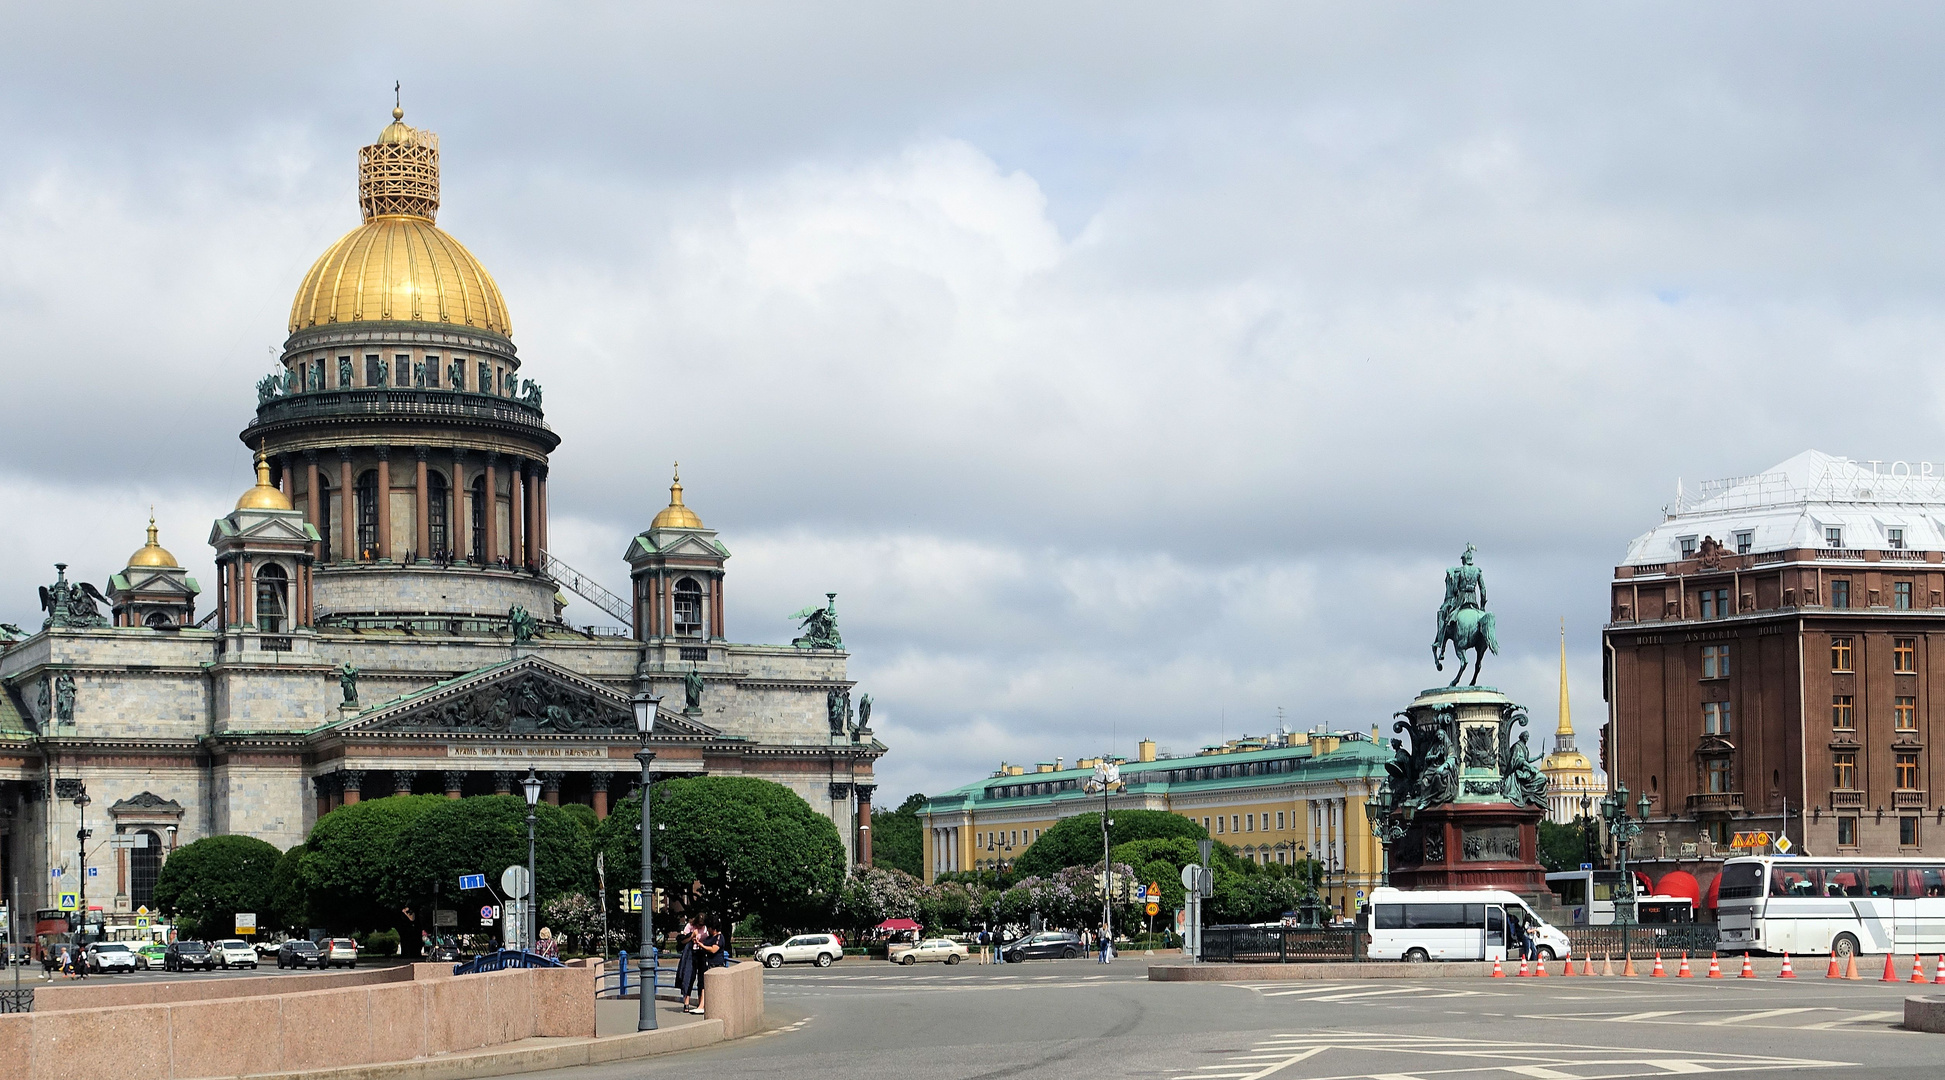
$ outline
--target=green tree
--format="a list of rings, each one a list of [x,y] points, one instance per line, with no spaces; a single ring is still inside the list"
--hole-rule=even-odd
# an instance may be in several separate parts
[[[1098,865],[1103,857],[1100,813],[1082,813],[1061,820],[1035,840],[1014,863],[1014,874],[1021,876],[1049,876],[1067,867]],[[1203,827],[1184,816],[1166,811],[1142,810],[1116,810],[1111,813],[1110,845],[1117,845],[1145,839],[1202,839],[1209,835]]]
[[[1580,823],[1560,824],[1543,820],[1539,823],[1538,852],[1540,862],[1548,872],[1561,872],[1575,870],[1587,859],[1587,843],[1586,832]]]
[[[899,870],[915,877],[923,877],[922,821],[919,815],[929,800],[923,794],[909,795],[894,811],[883,813],[874,812],[871,821],[873,840],[873,866]]]
[[[485,894],[460,892],[457,879],[464,874],[486,874],[494,883],[508,866],[527,865],[527,805],[522,797],[492,794],[455,800],[439,796],[400,829],[382,900],[396,905],[456,909],[481,903]],[[535,807],[536,891],[543,910],[551,898],[594,891],[593,837],[569,808],[540,804]]]
[[[663,780],[653,785],[655,881],[679,903],[727,926],[755,913],[771,934],[813,925],[829,915],[845,877],[844,848],[834,825],[788,788],[760,778],[709,776]],[[640,865],[640,789],[621,801],[601,828],[598,841],[612,878]],[[618,927],[635,925],[612,908]]]
[[[234,932],[234,915],[240,911],[269,917],[274,911],[272,881],[283,853],[270,844],[256,838],[237,835],[219,835],[200,839],[178,849],[166,860],[157,879],[154,894],[157,905],[187,931],[209,937],[226,936]]]
[[[339,933],[411,926],[401,909],[415,897],[401,894],[398,861],[399,844],[408,826],[433,808],[453,802],[441,795],[395,795],[339,807],[320,818],[310,833],[300,865],[308,912],[323,928]],[[410,955],[418,955],[418,934],[400,934]]]
[[[301,865],[308,847],[301,843],[283,853],[272,875],[270,898],[271,910],[274,914],[274,921],[259,923],[267,927],[274,927],[291,934],[302,934],[311,926]]]

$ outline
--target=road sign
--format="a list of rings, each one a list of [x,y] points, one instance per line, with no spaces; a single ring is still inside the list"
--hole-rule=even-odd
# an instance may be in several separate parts
[[[642,910],[642,890],[638,888],[618,889],[618,898],[620,906],[624,911],[638,913]]]
[[[150,909],[145,905],[139,905],[136,910],[136,915],[144,917],[150,915],[151,913]]]
[[[57,907],[64,911],[76,911],[79,905],[78,893],[64,892],[59,894]]]
[[[501,876],[501,890],[507,897],[516,899],[523,898],[527,895],[529,887],[528,871],[525,867],[516,864],[507,868]]]
[[[1594,869],[1592,862],[1584,862],[1580,864],[1579,870],[1584,871],[1590,871]]]
[[[1158,882],[1151,882],[1147,887],[1146,894],[1148,901],[1152,903],[1159,902],[1162,894]]]
[[[469,890],[486,888],[486,878],[484,874],[473,874],[469,875],[461,875],[459,879],[459,887],[462,891]]]
[[[1792,850],[1794,846],[1786,836],[1779,836],[1775,842],[1775,847],[1779,854],[1787,854]]]
[[[138,916],[136,920],[136,925],[138,929],[147,929],[150,924],[150,920],[145,916]]]
[[[1765,831],[1741,832],[1734,834],[1731,844],[1731,848],[1766,848],[1772,843],[1772,835]]]
[[[482,922],[487,922],[492,920],[495,916],[495,908],[490,905],[483,905],[480,909],[479,914]]]
[[[1183,866],[1180,876],[1181,884],[1185,890],[1195,891],[1197,887],[1199,868],[1193,865]]]
[[[57,879],[63,876],[64,868],[59,866],[50,868],[50,877]]]
[[[1150,900],[1145,906],[1146,915],[1153,916],[1159,914],[1159,904]]]
[[[239,935],[254,934],[257,929],[257,917],[255,913],[237,912],[235,916],[235,933]]]
[[[91,879],[98,878],[100,868],[96,866],[91,866],[87,868],[86,876]]]

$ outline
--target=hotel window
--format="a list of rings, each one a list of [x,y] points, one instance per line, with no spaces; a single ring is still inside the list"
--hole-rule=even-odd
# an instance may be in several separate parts
[[[1831,638],[1831,656],[1832,672],[1845,673],[1853,671],[1852,662],[1853,640],[1850,636]]]
[[[1840,817],[1837,821],[1837,842],[1839,846],[1850,847],[1856,846],[1857,822],[1856,817]]]
[[[1898,731],[1917,731],[1915,703],[1915,696],[1899,696],[1894,699],[1894,729]]]
[[[1919,845],[1919,819],[1915,817],[1901,817],[1899,826],[1900,846],[1915,847]]]
[[[1839,752],[1834,755],[1833,768],[1833,786],[1840,790],[1856,790],[1856,754],[1852,752]]]
[[[1841,527],[1826,527],[1825,531],[1826,547],[1833,548],[1843,548],[1843,532]]]
[[[1916,752],[1897,752],[1894,757],[1894,765],[1896,786],[1898,790],[1911,791],[1919,788],[1918,756]]]
[[[1850,582],[1846,579],[1836,579],[1831,582],[1831,607],[1846,609],[1850,607],[1849,592]]]
[[[437,355],[428,353],[425,358],[426,380],[427,387],[438,387],[440,383],[440,359]]]
[[[1739,555],[1749,554],[1753,548],[1753,531],[1738,531],[1734,535],[1736,550]]]
[[[1893,607],[1897,610],[1911,610],[1912,606],[1913,584],[1909,581],[1896,581],[1893,586]]]
[[[1704,646],[1702,650],[1702,676],[1705,679],[1724,678],[1730,675],[1730,645]]]
[[[1713,795],[1731,792],[1730,762],[1728,758],[1717,757],[1705,759],[1706,791]]]
[[[1887,544],[1890,549],[1901,550],[1905,548],[1904,528],[1899,527],[1887,528]]]
[[[1729,821],[1715,821],[1707,824],[1706,831],[1713,843],[1719,847],[1726,847],[1730,844],[1732,839]]]
[[[1679,542],[1680,546],[1681,555],[1683,559],[1688,559],[1695,556],[1697,545],[1697,537],[1690,536],[1681,538]]]
[[[1709,735],[1730,735],[1732,705],[1728,702],[1703,702],[1704,728],[1703,733]]]
[[[1893,673],[1915,673],[1915,638],[1895,638],[1893,650]]]
[[[1277,823],[1276,827],[1278,831],[1282,831],[1285,827],[1285,812],[1278,811],[1277,814]]]
[[[1705,590],[1700,591],[1701,618],[1706,619],[1724,618],[1733,613],[1729,605],[1728,589]]]
[[[1834,695],[1832,707],[1832,729],[1838,731],[1855,731],[1854,699],[1852,695]]]

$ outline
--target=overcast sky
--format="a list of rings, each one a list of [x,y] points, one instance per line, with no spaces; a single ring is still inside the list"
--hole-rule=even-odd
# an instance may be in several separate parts
[[[1945,460],[1939,425],[1945,15],[1920,5],[876,4],[494,5],[7,5],[0,55],[0,433],[0,618],[38,627],[35,591],[61,559],[99,585],[138,547],[153,502],[168,546],[210,584],[208,530],[249,481],[244,428],[303,271],[356,221],[355,154],[386,122],[398,79],[409,121],[443,137],[443,226],[481,257],[508,296],[517,346],[563,441],[551,469],[554,545],[569,562],[624,590],[623,544],[665,503],[669,461],[680,459],[691,504],[729,546],[728,631],[738,641],[787,642],[790,612],[836,591],[853,674],[877,702],[882,803],[971,781],[999,764],[1120,751],[1149,736],[1176,752],[1276,726],[1370,729],[1439,677],[1428,657],[1443,568],[1477,543],[1504,649],[1485,672],[1552,729],[1559,622],[1565,618],[1582,744],[1602,717],[1597,644],[1611,568],[1672,498],[1676,482],[1757,472],[1808,447],[1858,458]],[[569,618],[609,622],[577,599]]]

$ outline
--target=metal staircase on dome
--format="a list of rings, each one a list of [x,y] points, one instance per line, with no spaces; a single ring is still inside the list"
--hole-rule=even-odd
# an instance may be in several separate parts
[[[543,549],[540,553],[542,558],[541,572],[562,586],[588,600],[618,620],[625,627],[633,627],[633,614],[631,606],[627,600],[612,592]]]

